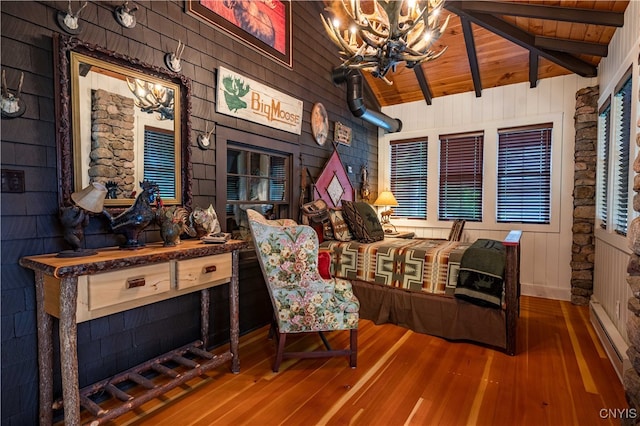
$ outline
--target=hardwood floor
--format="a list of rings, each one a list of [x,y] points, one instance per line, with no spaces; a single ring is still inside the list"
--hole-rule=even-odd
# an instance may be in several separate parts
[[[589,322],[588,309],[563,302],[523,296],[518,335],[518,354],[512,357],[497,351],[467,343],[455,343],[416,333],[394,325],[377,325],[365,320],[360,322],[358,368],[349,369],[347,357],[324,359],[284,360],[279,373],[272,373],[271,366],[275,349],[273,342],[268,340],[266,327],[241,337],[240,355],[241,373],[234,376],[227,367],[216,370],[115,420],[115,424],[156,425],[348,425],[571,425],[620,424],[619,419],[601,418],[601,410],[627,408],[623,388]],[[317,334],[290,341],[298,348],[313,348],[321,344]],[[338,332],[328,335],[334,347],[347,346],[349,333]]]

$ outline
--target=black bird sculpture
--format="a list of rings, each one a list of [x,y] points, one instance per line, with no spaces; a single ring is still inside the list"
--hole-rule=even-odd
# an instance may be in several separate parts
[[[139,184],[143,190],[137,197],[133,205],[116,217],[112,217],[108,211],[104,210],[103,213],[109,219],[111,228],[114,233],[123,234],[126,238],[126,242],[119,247],[125,249],[138,249],[146,245],[138,240],[140,234],[155,218],[155,214],[153,210],[152,205],[156,197],[159,193],[159,188],[156,182],[145,180]]]

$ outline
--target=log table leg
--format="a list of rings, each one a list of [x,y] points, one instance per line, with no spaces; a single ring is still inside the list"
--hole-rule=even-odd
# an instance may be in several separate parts
[[[239,373],[240,369],[239,358],[239,288],[239,281],[238,276],[239,272],[238,268],[239,260],[239,251],[235,249],[232,253],[232,275],[230,283],[229,297],[230,301],[230,348],[232,356],[232,367],[231,369],[233,373]]]
[[[60,341],[60,353],[62,377],[62,384],[64,407],[65,424],[74,426],[80,424],[80,407],[77,352],[77,333],[76,314],[77,292],[77,277],[63,277],[60,283],[60,323],[59,327]]]
[[[203,344],[203,349],[208,350],[209,323],[210,292],[210,288],[201,290],[201,337]]]
[[[52,425],[53,384],[53,354],[52,331],[52,319],[50,315],[46,313],[44,306],[44,274],[37,270],[35,276],[36,308],[38,341],[39,385],[39,425]]]

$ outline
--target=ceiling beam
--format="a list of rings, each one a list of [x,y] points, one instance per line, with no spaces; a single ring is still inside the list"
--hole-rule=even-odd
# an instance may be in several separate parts
[[[425,74],[420,64],[414,67],[414,71],[427,105],[432,105],[432,94]]]
[[[472,22],[518,45],[550,60],[555,63],[583,77],[594,77],[598,74],[596,67],[569,54],[536,47],[534,36],[492,15],[482,13],[470,12],[466,10],[466,2],[460,1],[446,1],[445,8],[461,17],[466,17]]]
[[[529,76],[530,88],[534,88],[537,87],[538,77],[538,70],[539,56],[535,53],[533,51],[529,51]]]
[[[460,16],[461,21],[470,68],[476,97],[481,97],[482,87],[477,56],[476,52],[475,43],[470,21],[465,17]]]
[[[513,16],[579,23],[609,26],[618,27],[622,27],[624,23],[624,12],[618,12],[603,10],[571,8],[556,6],[549,6],[537,4],[528,4],[507,2],[481,1],[464,1],[464,7],[466,11],[473,12],[486,13],[496,15],[500,15]]]
[[[536,34],[534,43],[536,47],[557,51],[570,53],[583,54],[604,57],[608,56],[608,45],[578,41],[554,38],[550,37],[538,36]]]

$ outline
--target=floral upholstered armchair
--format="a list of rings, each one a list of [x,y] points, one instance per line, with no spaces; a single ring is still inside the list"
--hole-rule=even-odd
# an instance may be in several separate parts
[[[357,353],[357,331],[359,316],[359,303],[352,291],[351,282],[335,278],[323,279],[318,270],[318,236],[311,227],[304,225],[297,225],[295,221],[287,219],[276,221],[267,220],[259,213],[251,209],[247,211],[251,231],[259,261],[274,309],[274,322],[277,340],[277,348],[273,371],[277,372],[283,358],[301,357],[342,356],[349,356],[350,367],[356,367]],[[319,332],[327,350],[308,352],[283,352],[287,333]],[[350,348],[343,350],[332,350],[322,332],[335,330],[350,330]]]

